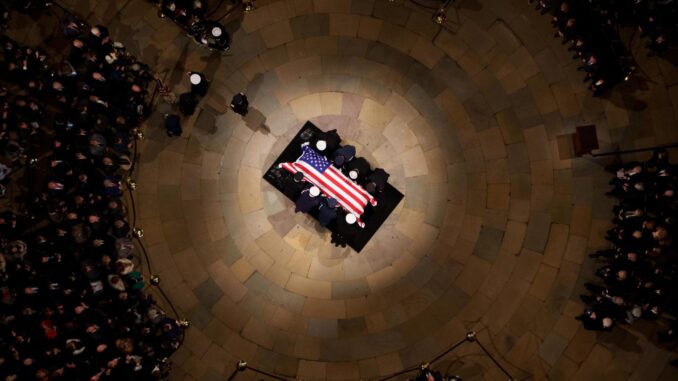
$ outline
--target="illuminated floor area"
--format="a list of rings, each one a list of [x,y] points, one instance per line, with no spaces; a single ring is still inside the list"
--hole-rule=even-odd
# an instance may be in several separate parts
[[[174,357],[174,380],[220,380],[232,372],[238,358],[266,371],[306,380],[365,380],[392,373],[435,356],[473,330],[515,377],[528,380],[678,380],[678,369],[665,365],[675,356],[651,343],[653,327],[642,323],[601,334],[586,331],[572,318],[584,308],[577,297],[595,266],[585,254],[605,245],[604,234],[610,223],[612,201],[604,196],[609,178],[601,169],[608,162],[588,157],[573,159],[559,142],[579,125],[596,123],[601,150],[644,147],[678,141],[676,69],[665,61],[637,52],[643,84],[633,80],[604,99],[591,97],[566,49],[553,37],[549,22],[523,0],[469,0],[457,2],[449,14],[449,30],[440,31],[428,12],[384,0],[257,0],[258,9],[237,22],[230,55],[211,54],[187,39],[174,25],[157,17],[155,8],[145,1],[68,1],[63,4],[90,10],[88,21],[109,23],[111,34],[153,67],[168,69],[176,91],[187,88],[186,70],[199,70],[212,79],[210,91],[197,113],[184,123],[184,136],[172,139],[164,136],[159,115],[169,108],[163,104],[146,128],[136,195],[145,241],[165,290],[191,324],[184,345]],[[328,233],[309,218],[293,212],[292,204],[262,179],[262,175],[307,119],[324,129],[334,128],[368,160],[391,173],[391,181],[406,197],[360,254],[331,246]],[[490,361],[472,347],[448,358],[462,360],[465,380],[506,380]],[[253,109],[245,119],[225,109],[227,99],[245,89]],[[259,379],[244,373],[236,379]]]

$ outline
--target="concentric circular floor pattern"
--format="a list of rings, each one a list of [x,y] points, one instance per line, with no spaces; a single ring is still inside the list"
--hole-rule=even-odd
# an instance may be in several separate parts
[[[164,137],[157,114],[147,128],[137,188],[139,222],[154,266],[168,295],[191,324],[183,347],[175,356],[174,380],[221,380],[233,371],[238,358],[266,371],[307,380],[365,380],[387,375],[436,356],[472,331],[516,378],[564,380],[675,379],[677,371],[665,365],[671,354],[649,342],[646,335],[621,327],[610,334],[587,333],[573,317],[583,308],[577,296],[594,267],[585,253],[605,244],[602,236],[609,223],[611,202],[604,195],[608,179],[600,162],[587,158],[572,158],[567,138],[578,124],[596,123],[602,149],[643,147],[677,140],[675,107],[678,93],[667,78],[676,81],[676,69],[659,59],[640,59],[644,77],[650,78],[639,91],[614,92],[608,99],[591,98],[566,51],[551,35],[549,23],[523,1],[466,0],[450,9],[447,28],[439,29],[426,10],[384,0],[258,0],[258,8],[234,26],[232,51],[226,56],[213,55],[186,41],[171,24],[156,18],[154,9],[143,2],[122,8],[111,33],[129,32],[127,46],[138,48],[144,61],[163,67],[204,71],[213,83],[198,112],[184,122],[184,136],[174,139]],[[406,197],[361,253],[331,246],[328,232],[307,216],[293,213],[293,205],[261,177],[307,119],[324,129],[334,129],[366,159],[391,173],[391,181]],[[506,380],[499,370],[471,344],[446,357],[446,364],[469,380]],[[245,119],[226,110],[226,100],[244,89],[253,107]],[[647,106],[628,111],[623,103],[645,101]],[[94,16],[106,20],[105,12],[95,7]],[[236,379],[259,379],[245,372]]]

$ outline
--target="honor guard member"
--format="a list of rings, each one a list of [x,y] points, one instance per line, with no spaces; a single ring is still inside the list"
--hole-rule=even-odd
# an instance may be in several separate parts
[[[325,155],[327,156],[332,153],[339,148],[339,146],[341,139],[335,129],[329,131],[316,134],[314,141],[312,141],[314,147]]]
[[[339,213],[336,219],[335,228],[331,237],[331,242],[337,246],[346,247],[348,241],[348,237],[355,232],[355,224],[357,220],[356,216],[351,213]]]
[[[289,172],[284,171],[287,173],[284,174],[285,178],[282,183],[283,193],[287,196],[293,199],[297,199],[301,192],[309,183],[302,181],[304,180],[304,176],[302,172],[298,172],[293,175],[289,176]]]
[[[367,181],[365,185],[365,189],[372,194],[380,193],[384,191],[387,182],[390,175],[384,170],[380,168],[377,168],[371,172],[367,178]],[[367,188],[374,189],[371,191]]]
[[[336,199],[328,197],[324,201],[320,203],[318,215],[318,220],[320,225],[324,227],[328,226],[331,222],[337,218],[337,210],[336,212],[337,203]]]
[[[300,195],[295,204],[295,212],[307,213],[320,204],[320,191],[318,187],[314,186],[307,190],[303,190]]]
[[[352,160],[355,156],[356,152],[356,148],[350,145],[346,145],[339,148],[332,153],[331,158],[334,164],[338,168],[342,168],[344,164]]]
[[[361,183],[367,176],[371,169],[369,164],[365,158],[358,157],[349,162],[344,166],[346,171],[347,169],[349,178],[359,183]]]
[[[223,26],[223,25],[218,22],[210,20],[204,20],[194,23],[191,27],[191,32],[194,38],[197,42],[206,46],[212,49],[225,50],[230,50],[230,37]]]

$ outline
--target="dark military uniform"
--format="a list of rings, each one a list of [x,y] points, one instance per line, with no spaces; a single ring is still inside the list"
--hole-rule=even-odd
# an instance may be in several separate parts
[[[307,189],[302,191],[300,195],[295,204],[295,212],[300,212],[307,213],[320,204],[319,196],[313,198],[310,194],[310,191]]]

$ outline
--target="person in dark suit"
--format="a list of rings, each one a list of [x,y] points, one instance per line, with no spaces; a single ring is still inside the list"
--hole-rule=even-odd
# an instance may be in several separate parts
[[[197,42],[206,46],[212,49],[225,50],[229,50],[230,37],[223,27],[219,22],[211,20],[201,20],[191,25],[191,34]]]
[[[319,188],[313,186],[307,190],[303,190],[295,203],[295,212],[308,213],[320,204],[320,197],[319,199],[320,192]]]
[[[209,85],[209,82],[203,74],[196,72],[188,72],[189,78],[191,84],[191,88],[190,92],[195,95],[201,97],[206,96]]]
[[[585,312],[581,315],[577,316],[576,319],[581,321],[585,329],[588,330],[608,331],[612,330],[614,324],[614,320],[610,317],[605,312],[601,310],[597,311],[592,308],[587,308]]]
[[[164,118],[165,120],[165,127],[167,135],[171,137],[175,136],[179,136],[182,134],[182,130],[179,116],[175,114],[165,114]]]
[[[366,179],[368,174],[370,171],[370,165],[367,160],[361,157],[357,157],[349,162],[345,165],[345,170],[348,177],[357,182],[362,183]]]
[[[600,278],[600,282],[588,282],[584,284],[588,292],[579,296],[588,306],[584,313],[579,317],[587,330],[611,330],[618,320],[630,324],[639,319],[655,320],[664,314],[676,314],[676,277],[678,265],[675,259],[675,227],[676,205],[674,199],[675,178],[668,180],[662,168],[670,169],[666,150],[659,149],[647,163],[635,161],[610,165],[607,170],[617,175],[609,182],[614,188],[607,195],[616,197],[619,203],[611,209],[615,214],[612,222],[616,225],[607,232],[606,239],[611,243],[610,247],[597,251],[589,256],[607,262],[595,271],[595,275]]]
[[[329,225],[331,222],[337,218],[337,210],[336,212],[337,203],[336,199],[328,197],[321,202],[319,207],[318,218],[319,224],[324,227]]]
[[[289,175],[289,172],[284,171],[279,173],[283,176],[281,183],[280,183],[284,194],[291,198],[296,200],[299,196],[302,190],[308,186],[309,188],[311,183],[303,182],[304,176],[302,172],[298,172],[293,175]]]
[[[246,95],[242,92],[234,95],[231,101],[230,106],[233,111],[238,114],[242,116],[246,116],[248,112],[249,103]]]
[[[184,115],[188,116],[194,114],[196,108],[198,103],[198,100],[196,95],[190,92],[180,94],[178,103],[180,112]]]
[[[346,212],[342,210],[339,210],[336,218],[333,232],[331,236],[331,242],[336,246],[346,247],[348,243],[348,237],[349,237],[356,232],[356,221],[357,219],[355,215]]]
[[[374,184],[374,191],[367,191],[374,195],[374,193],[380,193],[384,191],[385,187],[390,176],[386,171],[380,168],[377,168],[371,172],[367,177],[367,183],[365,184],[366,190],[370,183]]]

